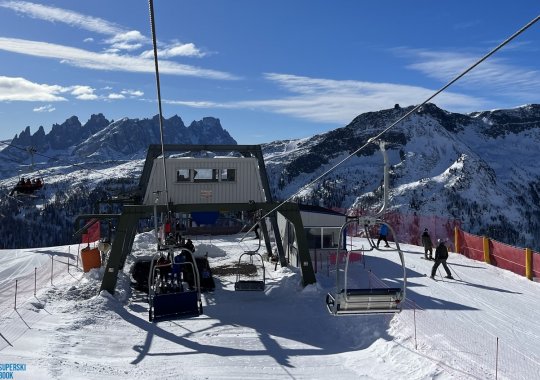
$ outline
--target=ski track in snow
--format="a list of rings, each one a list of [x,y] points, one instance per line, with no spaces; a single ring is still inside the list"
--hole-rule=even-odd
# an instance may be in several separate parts
[[[520,364],[527,353],[525,364],[501,369],[500,378],[531,378],[535,371],[530,366],[540,359],[539,335],[534,328],[540,308],[536,301],[539,285],[516,275],[452,253],[448,262],[459,281],[433,281],[422,274],[429,273],[433,262],[419,259],[423,253],[420,247],[404,245],[409,284],[406,307],[400,314],[335,317],[328,314],[324,302],[326,293],[333,290],[335,271],[317,273],[319,283],[302,288],[299,271],[294,268],[274,268],[274,263],[266,263],[267,285],[265,292],[234,292],[235,275],[216,277],[216,290],[203,296],[204,314],[196,318],[149,322],[146,295],[130,289],[129,268],[135,259],[130,256],[120,276],[114,296],[98,292],[102,270],[57,273],[53,285],[40,288],[36,300],[32,296],[18,307],[18,311],[1,309],[0,332],[13,337],[12,346],[1,346],[0,362],[27,363],[27,371],[15,373],[17,379],[159,378],[164,379],[363,379],[475,379],[494,378],[494,360],[491,356],[496,335],[501,339],[501,349],[509,349]],[[243,250],[237,242],[238,236],[223,236],[194,240],[199,255],[207,253],[212,267],[235,264]],[[399,256],[394,252],[367,252],[365,266],[389,286],[400,282]],[[13,268],[4,265],[0,282],[33,270],[34,265],[50,261],[48,250],[68,253],[66,246],[57,248],[17,251],[18,260],[7,261]],[[152,252],[153,233],[145,233],[136,236],[133,256],[149,256]],[[351,264],[351,283],[362,283],[363,264]],[[13,294],[0,287],[0,303]],[[364,239],[355,239],[355,246],[368,246]],[[14,256],[14,251],[0,251],[0,257]],[[245,240],[244,244],[255,245],[256,240]],[[505,358],[500,364],[512,366]],[[416,318],[417,340],[413,332]]]

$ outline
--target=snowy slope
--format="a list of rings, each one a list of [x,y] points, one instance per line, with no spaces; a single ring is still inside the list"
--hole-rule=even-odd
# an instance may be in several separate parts
[[[390,209],[405,213],[459,219],[467,231],[477,234],[483,234],[512,245],[537,247],[540,240],[540,211],[538,207],[540,196],[540,172],[536,162],[536,148],[540,143],[540,105],[527,105],[514,109],[489,111],[467,115],[451,113],[440,109],[433,104],[428,104],[384,134],[382,138],[387,144],[390,168]],[[379,133],[413,108],[396,108],[361,114],[345,127],[304,140],[269,143],[263,146],[271,184],[276,198],[285,199],[296,193],[298,189],[320,176],[353,152],[365,145],[363,149],[326,175],[323,179],[293,197],[307,203],[335,207],[380,210],[382,201],[383,159],[376,144],[367,144],[368,140]]]
[[[97,294],[99,271],[58,274],[53,286],[43,286],[35,299],[31,296],[23,305],[21,299],[17,312],[2,307],[0,330],[13,347],[0,341],[0,363],[26,363],[26,371],[14,373],[16,379],[52,378],[57,379],[122,378],[191,379],[362,379],[495,379],[496,338],[499,337],[498,379],[531,379],[540,377],[540,334],[537,323],[540,307],[537,301],[540,285],[513,274],[452,253],[449,260],[457,281],[434,281],[425,276],[433,263],[421,259],[420,247],[405,245],[409,284],[405,309],[398,315],[334,317],[326,311],[324,297],[334,284],[333,271],[328,278],[324,264],[317,275],[318,283],[305,288],[299,287],[300,275],[294,268],[275,268],[267,262],[267,287],[264,293],[234,291],[234,276],[216,277],[217,289],[204,295],[204,314],[196,318],[148,323],[145,296],[130,290],[127,270],[134,257],[129,258],[114,297],[106,293]],[[359,262],[351,267],[351,283],[365,282],[368,269],[389,286],[401,284],[398,254],[391,252],[368,252],[365,259],[365,268]],[[242,252],[237,236],[221,236],[196,241],[197,254],[208,254],[211,266],[215,268],[235,263]],[[19,267],[37,265],[52,253],[74,252],[77,246],[19,252],[17,260],[7,262],[2,274],[12,282]],[[136,236],[133,255],[149,255],[152,251],[152,232]],[[4,301],[12,295],[4,284],[0,294]],[[0,253],[3,259],[18,252],[3,249]],[[353,239],[355,247],[368,246],[365,240]],[[255,240],[247,240],[248,244],[255,245]]]

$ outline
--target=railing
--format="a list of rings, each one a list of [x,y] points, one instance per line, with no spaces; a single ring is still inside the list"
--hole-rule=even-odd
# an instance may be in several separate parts
[[[40,298],[40,290],[62,284],[66,274],[79,278],[82,272],[79,264],[78,255],[64,252],[51,252],[50,259],[39,267],[35,267],[26,274],[18,277],[12,281],[3,281],[0,287],[0,351],[9,346],[40,320],[47,315],[45,305]],[[45,313],[39,311],[45,309]]]

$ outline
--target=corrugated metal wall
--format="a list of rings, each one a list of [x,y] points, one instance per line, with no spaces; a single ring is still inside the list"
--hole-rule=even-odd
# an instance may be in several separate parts
[[[219,158],[169,158],[165,160],[167,167],[167,178],[169,194],[169,200],[176,204],[219,203],[245,203],[251,200],[258,202],[265,202],[266,200],[259,172],[256,158],[235,158],[221,157]],[[236,169],[236,181],[226,182],[177,182],[176,174],[179,169]],[[154,192],[165,190],[162,158],[156,158],[154,162],[143,204],[152,205],[155,201]],[[160,203],[164,202],[164,199],[160,199]]]

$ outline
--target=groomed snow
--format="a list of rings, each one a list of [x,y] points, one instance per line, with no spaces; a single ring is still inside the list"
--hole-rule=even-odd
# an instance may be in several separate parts
[[[0,336],[0,364],[13,363],[26,364],[26,370],[13,372],[14,379],[366,379],[494,379],[496,365],[499,379],[540,379],[540,334],[538,327],[540,285],[512,273],[451,253],[449,261],[457,281],[427,278],[432,262],[421,259],[423,254],[420,247],[404,245],[408,276],[407,303],[400,314],[336,317],[326,311],[325,296],[334,287],[334,271],[327,278],[326,262],[318,261],[318,284],[302,288],[299,270],[292,268],[276,268],[267,262],[267,286],[265,292],[234,292],[234,276],[215,277],[217,290],[203,295],[204,314],[195,318],[148,323],[148,306],[145,296],[131,289],[128,271],[134,257],[129,257],[113,297],[105,291],[98,295],[101,273],[98,269],[85,274],[72,268],[70,272],[56,270],[53,285],[45,281],[34,298],[30,292],[25,302],[19,297],[17,311],[6,307],[1,308],[0,333],[11,343],[10,347]],[[0,306],[10,305],[15,278],[33,272],[33,267],[49,263],[51,254],[73,258],[78,246],[28,250],[1,250]],[[195,241],[197,255],[208,254],[212,268],[234,264],[247,245],[238,243],[239,236],[221,236]],[[364,266],[389,286],[401,286],[401,266],[396,252],[367,252]],[[144,233],[136,236],[132,255],[142,257],[153,253],[153,233]],[[350,268],[352,286],[366,282],[367,274],[360,261]],[[352,239],[355,247],[368,246],[364,239]],[[256,248],[256,240],[244,240],[251,249]],[[497,337],[499,342],[497,363]]]

